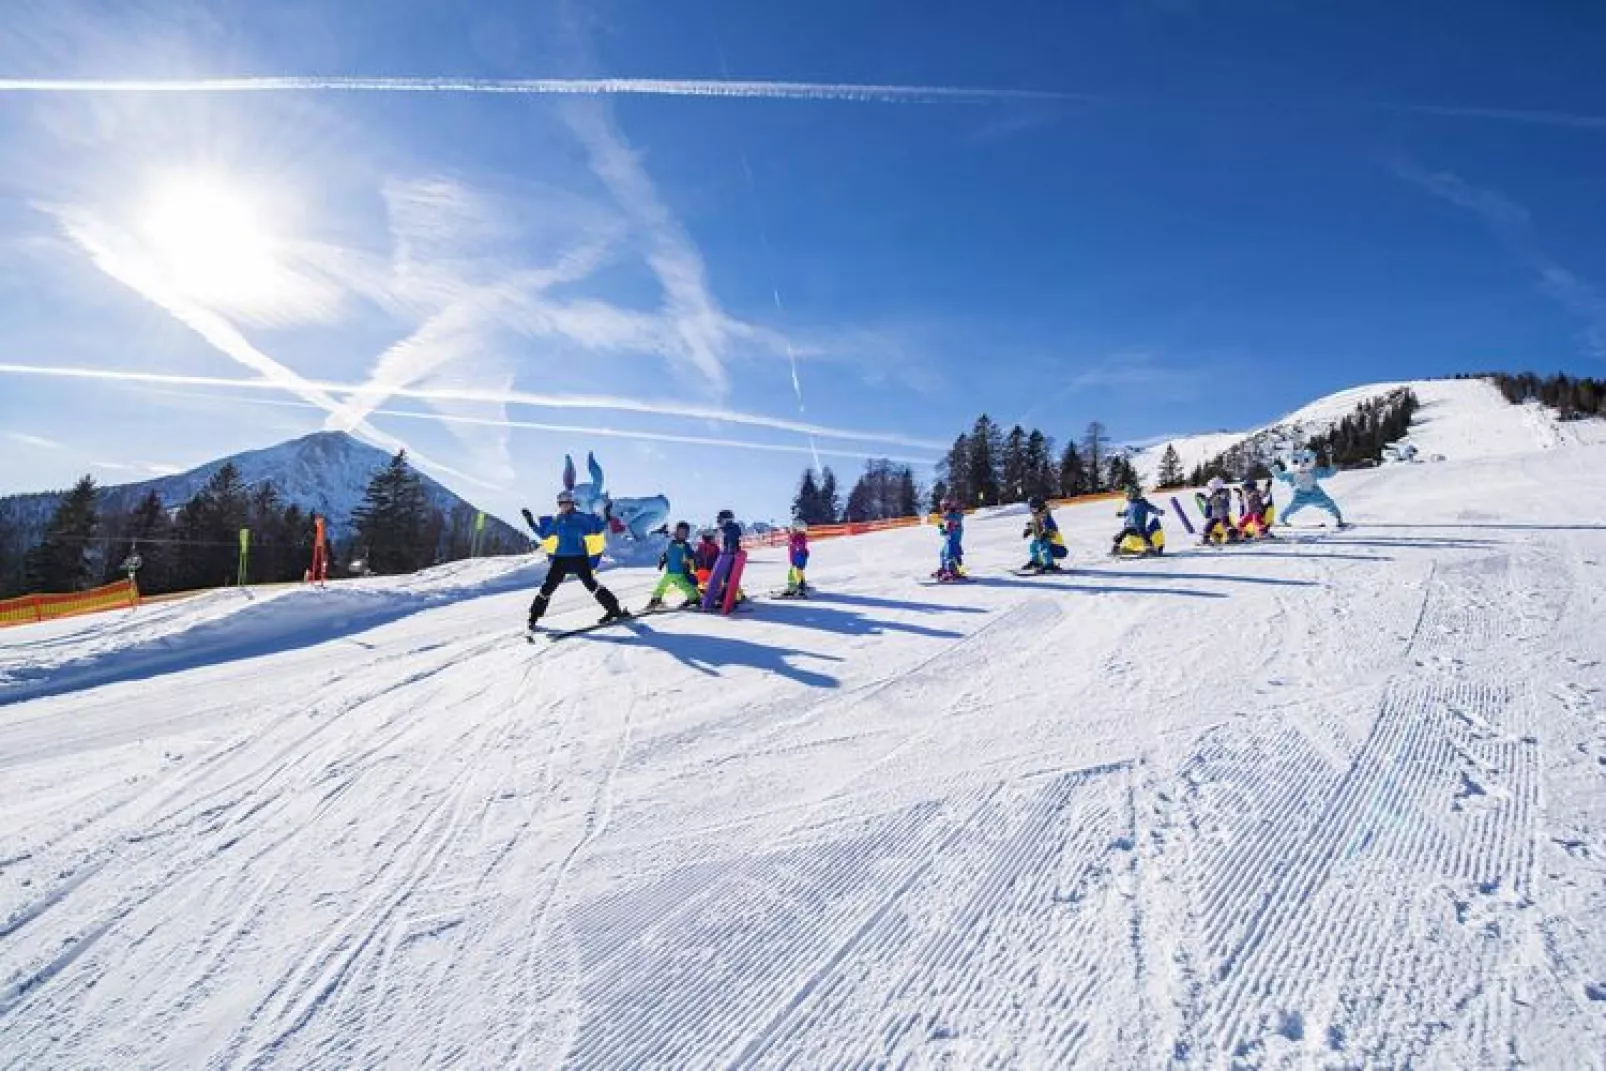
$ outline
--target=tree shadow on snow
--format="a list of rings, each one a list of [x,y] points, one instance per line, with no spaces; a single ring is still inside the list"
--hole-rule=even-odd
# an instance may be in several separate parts
[[[811,594],[805,604],[834,603],[878,609],[899,610],[917,612],[948,612],[974,614],[986,614],[987,610],[978,607],[898,600],[832,592]]]
[[[1388,538],[1374,539],[1337,537],[1323,541],[1332,545],[1377,548],[1399,548],[1433,550],[1444,549],[1481,549],[1502,545],[1504,541],[1485,539],[1461,539],[1444,537]]]
[[[764,602],[759,614],[763,619],[790,626],[815,629],[849,636],[872,636],[890,632],[899,632],[931,638],[957,639],[962,637],[963,633],[919,625],[871,618],[861,614],[817,605],[812,601],[797,600],[793,601],[778,600]],[[910,604],[916,609],[920,604]]]
[[[569,642],[581,641],[631,647],[651,647],[671,656],[690,668],[707,676],[718,677],[723,666],[745,666],[784,677],[809,687],[836,688],[840,684],[836,678],[794,665],[788,660],[793,657],[831,662],[843,661],[835,656],[757,643],[728,636],[661,632],[637,625],[633,636],[628,638],[589,633],[573,637]]]
[[[1076,592],[1090,594],[1116,594],[1161,595],[1208,598],[1228,598],[1224,592],[1154,586],[1141,587],[1097,584],[1064,583],[1058,576],[1040,578],[1033,580],[992,577],[979,578],[972,576],[967,583],[987,587],[999,587]],[[1081,574],[1063,574],[1091,577],[1096,574],[1090,572]]]
[[[1436,524],[1380,523],[1367,522],[1365,527],[1384,529],[1475,529],[1525,531],[1606,531],[1606,523],[1548,524],[1514,523],[1465,522]]]
[[[1291,549],[1268,550],[1232,549],[1219,552],[1237,558],[1252,557],[1278,559],[1291,559],[1298,558],[1327,561],[1331,560],[1344,561],[1391,562],[1395,560],[1392,556],[1376,554],[1349,554],[1340,552],[1330,553],[1299,552]],[[1291,548],[1296,544],[1282,543],[1282,548]]]

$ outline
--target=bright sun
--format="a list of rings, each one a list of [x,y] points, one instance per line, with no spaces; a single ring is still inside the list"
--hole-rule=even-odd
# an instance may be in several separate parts
[[[169,179],[158,188],[145,207],[139,229],[170,282],[190,298],[216,306],[248,308],[275,301],[285,282],[275,243],[260,209],[246,193],[217,178],[189,175]]]

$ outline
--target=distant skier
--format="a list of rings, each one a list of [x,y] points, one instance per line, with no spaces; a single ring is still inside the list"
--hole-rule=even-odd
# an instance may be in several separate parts
[[[1163,553],[1162,548],[1156,545],[1154,536],[1161,526],[1158,517],[1164,515],[1165,511],[1146,500],[1140,487],[1134,484],[1125,489],[1126,506],[1117,513],[1123,520],[1123,528],[1113,539],[1110,554],[1119,555],[1123,544],[1130,536],[1140,540],[1144,548],[1143,555],[1153,555]]]
[[[1240,538],[1240,532],[1232,525],[1231,514],[1231,494],[1221,477],[1212,477],[1207,484],[1207,494],[1205,504],[1206,523],[1201,534],[1201,545],[1211,545],[1213,533],[1220,530],[1223,542],[1234,542]]]
[[[601,537],[606,527],[604,520],[596,515],[577,513],[573,494],[565,489],[557,495],[558,515],[536,519],[528,509],[523,510],[525,520],[547,549],[550,557],[548,573],[529,610],[529,629],[534,632],[547,609],[552,594],[570,574],[576,575],[606,611],[601,624],[629,616],[612,592],[598,583],[593,573],[588,537]]]
[[[938,522],[942,540],[938,569],[933,575],[940,582],[951,582],[966,579],[966,574],[963,565],[963,550],[962,546],[964,514],[957,500],[950,497],[942,500],[940,504],[941,511]]]
[[[805,573],[809,558],[808,527],[804,521],[796,520],[791,527],[788,543],[788,558],[789,562],[788,583],[782,595],[788,597],[805,597],[810,590],[806,582]]]
[[[690,525],[682,520],[674,526],[672,539],[659,559],[658,568],[664,572],[643,611],[655,611],[665,607],[664,595],[672,588],[683,596],[682,608],[694,608],[700,601],[701,597],[696,580],[696,569],[693,549],[689,543]]]
[[[720,554],[720,549],[715,529],[705,528],[700,531],[699,542],[694,551],[695,576],[699,589],[706,589],[715,564]]]
[[[1033,495],[1029,499],[1030,518],[1023,532],[1023,537],[1031,540],[1029,561],[1022,567],[1022,571],[1043,572],[1059,572],[1061,568],[1056,559],[1066,556],[1067,552],[1062,535],[1044,497],[1040,495]]]
[[[1319,481],[1337,474],[1333,468],[1319,465],[1316,454],[1308,448],[1293,452],[1291,466],[1278,459],[1276,478],[1291,485],[1295,491],[1288,505],[1280,514],[1284,524],[1298,510],[1308,506],[1316,506],[1328,512],[1340,528],[1347,527],[1336,503],[1320,486]]]

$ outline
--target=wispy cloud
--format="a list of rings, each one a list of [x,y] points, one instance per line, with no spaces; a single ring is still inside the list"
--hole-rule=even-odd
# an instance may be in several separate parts
[[[9,431],[5,433],[7,438],[24,445],[45,449],[62,449],[62,444],[49,438],[16,431]]]
[[[1424,105],[1400,105],[1391,110],[1441,117],[1499,121],[1522,124],[1591,130],[1606,130],[1606,116],[1545,110]]]
[[[1606,360],[1606,291],[1559,263],[1538,243],[1529,209],[1496,191],[1471,185],[1452,172],[1430,172],[1408,162],[1395,163],[1395,174],[1437,198],[1477,215],[1503,246],[1536,273],[1540,291],[1584,322],[1582,342],[1589,355]]]
[[[928,450],[945,450],[949,444],[888,431],[845,429],[719,407],[598,395],[553,395],[512,389],[434,386],[401,388],[392,393],[396,396],[428,401],[459,401],[528,406],[534,408],[609,411],[735,424],[847,442],[878,443]],[[289,389],[283,384],[269,379],[247,379],[49,365],[0,363],[0,376],[5,374],[182,386],[200,386],[283,392]],[[356,394],[361,386],[301,379],[300,386],[326,396]],[[312,402],[327,411],[326,404]],[[300,390],[288,391],[300,395]]]
[[[631,95],[922,104],[982,104],[1018,101],[1079,99],[1077,95],[1035,90],[910,85],[751,80],[616,78],[550,78],[530,79],[265,76],[175,79],[0,78],[0,92],[25,93],[245,93],[336,92],[437,93],[563,96],[600,96]]]

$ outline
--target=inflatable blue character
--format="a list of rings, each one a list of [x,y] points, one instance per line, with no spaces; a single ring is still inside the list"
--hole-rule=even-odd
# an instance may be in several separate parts
[[[1339,507],[1320,485],[1319,481],[1333,476],[1337,472],[1333,468],[1319,465],[1316,454],[1308,448],[1295,451],[1287,464],[1278,458],[1276,478],[1293,487],[1293,495],[1287,506],[1280,511],[1280,519],[1285,523],[1297,511],[1307,506],[1316,506],[1329,513],[1339,527],[1346,527]]]

